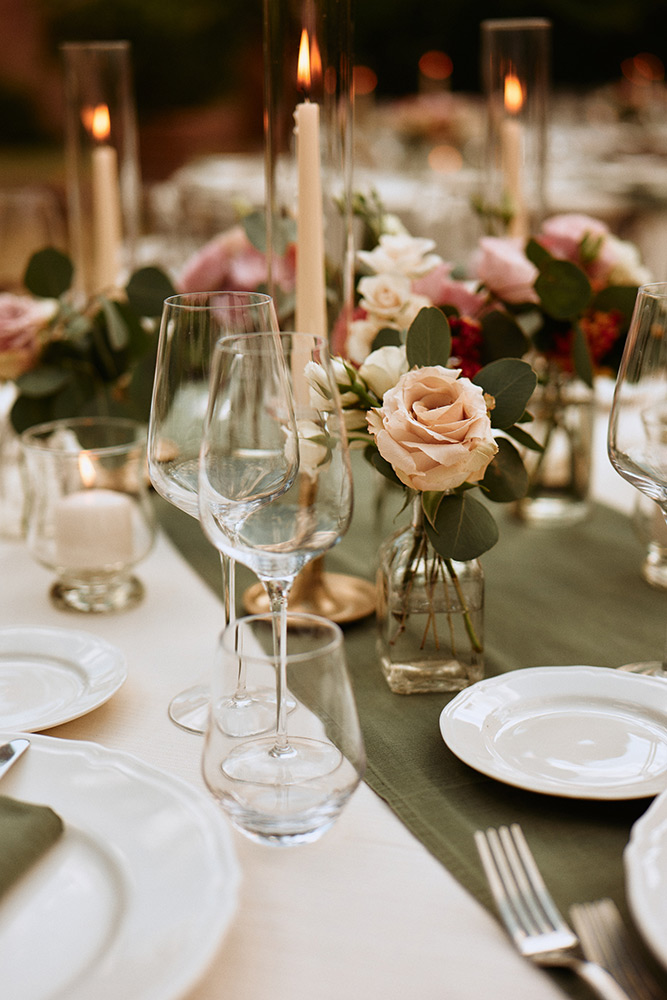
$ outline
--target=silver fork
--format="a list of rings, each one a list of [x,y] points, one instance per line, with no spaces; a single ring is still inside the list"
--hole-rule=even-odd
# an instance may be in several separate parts
[[[519,824],[475,832],[475,840],[491,891],[503,922],[521,955],[542,966],[566,967],[586,981],[602,1000],[631,1000],[608,972],[599,965],[583,958],[578,938],[561,915],[545,885]]]
[[[665,993],[644,963],[623,922],[617,907],[611,899],[603,899],[593,902],[573,905],[570,909],[570,915],[580,939],[586,956],[604,967],[635,1000],[665,1000]]]

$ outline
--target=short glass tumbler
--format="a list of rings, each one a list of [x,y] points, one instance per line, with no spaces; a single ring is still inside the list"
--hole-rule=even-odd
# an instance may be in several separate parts
[[[290,694],[288,719],[279,719],[281,664],[275,645],[271,614],[248,616],[230,624],[222,633],[212,681],[212,695],[202,763],[205,782],[236,828],[253,840],[278,846],[313,842],[329,829],[362,779],[365,769],[365,751],[344,653],[343,635],[338,625],[314,615],[289,615],[286,684]],[[236,734],[238,675],[243,665],[248,696],[272,697],[276,704],[276,718],[265,732],[251,737]]]
[[[154,513],[149,499],[146,460],[146,432],[144,426],[131,419],[90,417],[58,420],[32,427],[22,434],[21,443],[25,459],[27,490],[27,545],[36,560],[57,574],[58,579],[51,591],[52,600],[61,609],[84,612],[107,612],[124,610],[137,604],[143,596],[143,586],[130,570],[150,552],[155,536]]]

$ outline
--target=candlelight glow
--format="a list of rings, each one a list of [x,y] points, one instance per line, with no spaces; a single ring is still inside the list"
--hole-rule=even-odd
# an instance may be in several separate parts
[[[378,79],[377,75],[370,67],[362,65],[355,65],[353,68],[353,82],[354,92],[356,96],[361,96],[373,93],[377,87]]]
[[[78,462],[81,481],[86,488],[89,488],[93,486],[96,478],[95,467],[90,457],[86,452],[82,452],[79,456]]]
[[[504,102],[506,110],[512,114],[515,114],[521,110],[524,102],[524,95],[521,82],[517,76],[510,72],[505,76],[504,91]]]
[[[82,113],[82,120],[85,127],[97,141],[105,141],[109,136],[111,131],[109,110],[107,104],[102,104],[92,107],[86,107]]]
[[[298,57],[297,72],[297,80],[299,88],[306,94],[310,92],[314,83],[322,77],[322,61],[317,39],[313,38],[311,43],[307,29],[303,28],[301,35]]]
[[[436,50],[430,50],[422,55],[418,64],[420,72],[426,77],[432,80],[441,81],[448,79],[452,75],[453,69],[453,63],[451,57],[444,52]]]
[[[624,60],[620,66],[624,77],[634,84],[647,85],[663,81],[665,76],[665,69],[662,60],[657,56],[650,53],[640,53],[636,56]]]

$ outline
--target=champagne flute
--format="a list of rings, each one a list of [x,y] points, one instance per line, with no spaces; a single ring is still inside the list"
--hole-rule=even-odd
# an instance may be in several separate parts
[[[639,288],[634,310],[617,379],[609,422],[608,441],[609,458],[616,471],[636,488],[656,502],[667,522],[667,283],[650,283]],[[623,669],[667,678],[667,643],[663,662],[654,661],[626,665]]]
[[[175,294],[165,300],[160,327],[148,436],[148,462],[151,481],[157,492],[177,508],[194,517],[198,517],[198,459],[207,405],[212,354],[215,343],[222,335],[235,334],[243,335],[258,330],[278,330],[278,325],[272,300],[267,294],[234,291]],[[209,687],[198,685],[177,694],[170,703],[169,715],[173,722],[188,731],[201,734],[205,731],[209,699]],[[223,588],[226,623],[236,619],[234,562],[221,553]]]
[[[211,542],[221,551],[252,569],[266,588],[274,621],[274,641],[280,666],[276,679],[276,716],[274,736],[267,751],[269,762],[280,759],[286,767],[317,772],[316,749],[301,741],[290,741],[287,731],[288,703],[286,676],[287,613],[289,590],[302,567],[337,543],[348,528],[352,509],[352,482],[345,427],[327,343],[323,338],[304,333],[258,334],[224,337],[215,346],[210,395],[199,466],[199,501],[201,526]],[[260,469],[280,460],[275,448],[287,458],[298,456],[298,473],[289,489],[264,502],[249,505],[243,491],[254,485]],[[296,417],[296,426],[287,419],[291,407]],[[281,379],[286,370],[291,384],[286,387]],[[285,361],[283,367],[275,361],[277,351]]]

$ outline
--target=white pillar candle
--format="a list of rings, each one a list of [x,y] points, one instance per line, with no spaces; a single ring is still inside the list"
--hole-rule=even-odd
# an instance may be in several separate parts
[[[132,501],[127,495],[111,490],[91,488],[72,493],[60,498],[55,507],[54,518],[55,550],[57,567],[68,570],[108,570],[132,564],[134,560]]]
[[[93,137],[100,142],[92,149],[92,220],[93,242],[93,293],[101,293],[116,288],[118,276],[122,235],[120,193],[117,152],[115,148],[105,141],[110,133],[108,109],[103,104],[94,110],[92,126]]]
[[[297,251],[296,264],[296,304],[295,327],[297,331],[311,333],[325,337],[327,333],[324,252],[322,186],[321,182],[319,104],[307,101],[298,105],[295,111],[298,181]]]
[[[525,100],[522,84],[516,76],[509,73],[505,80],[504,102],[507,115],[502,124],[501,139],[501,156],[505,191],[514,214],[509,226],[509,235],[527,238],[527,220],[523,187],[524,131],[522,124],[516,116],[521,109]]]

